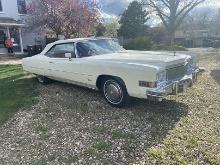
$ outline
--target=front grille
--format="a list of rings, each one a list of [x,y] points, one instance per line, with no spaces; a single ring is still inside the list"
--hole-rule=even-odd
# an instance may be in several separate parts
[[[182,65],[180,66],[168,69],[167,70],[167,79],[170,80],[178,79],[179,78],[184,77],[185,73],[186,75],[187,70],[185,65]]]

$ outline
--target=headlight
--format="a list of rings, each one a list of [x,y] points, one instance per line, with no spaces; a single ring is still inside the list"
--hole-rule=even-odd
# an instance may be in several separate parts
[[[166,71],[162,71],[158,73],[157,74],[157,82],[161,82],[166,81],[167,78]]]
[[[196,65],[194,63],[192,58],[188,58],[190,59],[187,59],[186,64],[186,68],[187,74],[191,74],[196,68]]]
[[[139,81],[139,85],[140,87],[155,88],[157,87],[158,83],[165,81],[166,81],[166,76],[167,78],[166,73],[166,71],[162,71],[162,72],[157,73],[157,81],[155,82],[141,81]]]

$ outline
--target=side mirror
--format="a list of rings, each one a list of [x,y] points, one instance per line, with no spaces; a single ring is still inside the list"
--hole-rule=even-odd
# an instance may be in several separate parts
[[[72,54],[70,53],[65,53],[65,58],[69,58],[69,60],[71,60]]]

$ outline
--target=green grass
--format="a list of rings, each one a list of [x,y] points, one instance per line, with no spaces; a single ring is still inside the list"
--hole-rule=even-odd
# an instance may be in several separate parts
[[[101,150],[106,150],[110,148],[111,146],[112,145],[108,143],[103,141],[100,141],[96,143],[93,147],[98,150],[100,151]]]
[[[108,133],[109,129],[110,128],[104,127],[95,127],[92,131],[95,133],[103,134]]]
[[[70,155],[68,155],[68,156],[64,158],[64,163],[68,165],[74,163],[79,160],[79,157],[75,155],[74,156]]]
[[[112,131],[112,138],[115,139],[134,139],[135,137],[135,136],[129,133],[125,133],[119,130],[117,131]]]
[[[34,90],[35,88],[36,83],[34,79],[34,76],[24,72],[22,69],[21,65],[0,65],[0,126],[4,124],[7,120],[21,108],[26,107],[33,105],[36,101],[37,92]]]
[[[164,155],[163,151],[162,151],[159,149],[154,148],[150,148],[148,152],[149,155],[157,159],[162,160],[163,160],[165,156]]]
[[[42,133],[46,134],[48,131],[47,127],[46,127],[41,124],[40,124],[35,128],[37,133]]]
[[[37,165],[47,165],[47,161],[45,159],[41,159],[39,160],[34,164]]]
[[[41,124],[40,124],[35,128],[35,132],[40,135],[40,136],[42,140],[45,140],[49,138],[48,129],[47,127]]]
[[[103,135],[107,134],[111,136],[113,140],[118,139],[127,139],[125,140],[131,139],[135,139],[135,135],[134,135],[130,133],[123,132],[122,130],[115,130],[111,131],[108,127],[104,127],[98,126],[99,127],[95,127],[91,129],[92,128],[84,128],[83,131],[89,132],[100,135],[100,136]]]

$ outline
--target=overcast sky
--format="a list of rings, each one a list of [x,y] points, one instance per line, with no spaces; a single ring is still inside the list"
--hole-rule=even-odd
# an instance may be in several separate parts
[[[116,16],[121,14],[127,7],[128,5],[132,0],[98,0],[100,5],[101,5],[102,11],[103,12],[105,17],[111,16],[112,15],[116,15]],[[203,8],[204,6],[207,7],[207,6],[213,8],[220,8],[220,0],[207,0],[207,3],[199,6]]]

